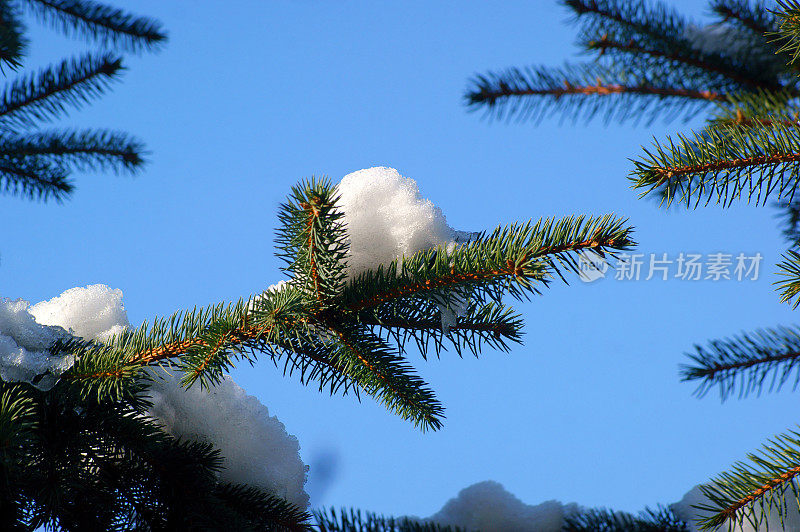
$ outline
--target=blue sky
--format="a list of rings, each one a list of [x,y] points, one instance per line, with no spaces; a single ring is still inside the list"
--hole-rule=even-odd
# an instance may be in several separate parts
[[[286,377],[267,362],[235,369],[234,378],[269,407],[299,440],[305,463],[327,462],[334,470],[327,490],[311,468],[309,488],[316,504],[354,506],[386,513],[430,515],[464,486],[492,478],[529,504],[551,499],[626,510],[678,500],[689,488],[741,459],[770,436],[796,425],[796,397],[789,391],[721,404],[717,398],[694,399],[691,385],[679,382],[677,368],[693,344],[747,330],[794,322],[770,285],[783,248],[774,209],[739,205],[730,209],[664,210],[630,190],[626,177],[641,145],[701,122],[643,125],[561,124],[557,116],[538,125],[489,122],[465,111],[461,98],[469,76],[489,69],[579,59],[565,10],[551,1],[465,2],[168,1],[115,3],[163,21],[171,40],[160,54],[125,58],[130,69],[111,93],[58,125],[125,129],[147,142],[150,164],[138,177],[77,174],[75,195],[63,205],[46,205],[0,196],[0,215],[6,228],[0,241],[0,295],[38,302],[71,287],[101,282],[122,290],[132,324],[181,309],[244,297],[282,279],[273,246],[277,207],[295,181],[324,173],[337,180],[353,170],[388,165],[417,180],[423,194],[442,208],[453,228],[485,230],[502,223],[577,213],[614,213],[631,218],[642,253],[762,253],[765,261],[756,282],[618,281],[556,285],[532,302],[518,305],[526,319],[525,344],[506,354],[486,350],[478,360],[449,353],[426,363],[412,350],[408,356],[448,409],[443,430],[424,435],[367,398],[329,397]],[[28,66],[40,66],[87,48],[31,22],[32,46]],[[672,2],[701,21],[704,11],[700,1]]]

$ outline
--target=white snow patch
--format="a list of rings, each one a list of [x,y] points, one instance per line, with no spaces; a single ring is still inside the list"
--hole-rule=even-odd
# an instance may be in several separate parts
[[[558,532],[562,530],[565,518],[583,511],[582,507],[574,503],[565,504],[552,500],[536,505],[525,504],[494,481],[484,481],[470,486],[460,491],[457,497],[450,499],[436,514],[424,519],[409,517],[412,521],[427,522],[460,527],[469,531],[478,530],[482,532],[507,531],[517,531]],[[764,520],[756,529],[748,522],[732,527],[730,532],[766,532],[770,530],[800,531],[800,512],[796,508],[797,503],[791,490],[786,490],[785,496],[789,510],[781,522],[781,515],[773,508]],[[700,532],[694,521],[705,515],[692,506],[709,505],[709,500],[703,495],[699,486],[695,486],[676,503],[670,505],[676,516],[686,522],[690,532]],[[726,523],[716,531],[729,530]]]
[[[59,375],[68,369],[75,361],[69,356],[51,356],[48,350],[58,339],[69,339],[69,333],[61,327],[47,326],[37,323],[29,311],[30,303],[21,299],[12,300],[7,298],[0,298],[0,378],[7,382],[27,382],[44,391],[51,389],[55,384]]]
[[[289,281],[283,280],[281,280],[269,286],[263,291],[266,292],[278,292],[283,289],[288,282]],[[259,297],[261,296],[256,296]]]
[[[149,412],[170,435],[187,440],[210,442],[222,452],[225,467],[219,476],[223,481],[257,486],[304,509],[308,506],[310,496],[303,490],[308,468],[299,457],[299,444],[296,437],[288,434],[283,424],[274,416],[270,416],[267,407],[260,403],[256,397],[249,395],[228,375],[213,389],[203,390],[198,384],[186,390],[179,385],[180,372],[171,370],[173,375],[157,374],[149,391],[152,406]]]
[[[773,508],[766,518],[757,529],[745,521],[742,526],[736,526],[729,530],[733,532],[764,532],[768,530],[779,530],[796,531],[800,530],[800,513],[796,509],[796,504],[793,493],[789,489],[784,496],[788,499],[789,510],[784,518],[782,528],[780,514]],[[699,486],[696,486],[686,493],[680,501],[671,505],[676,514],[688,524],[690,532],[696,532],[700,529],[695,525],[695,520],[706,515],[691,506],[708,505],[710,500],[704,496]],[[728,530],[727,524],[716,530]]]
[[[187,390],[179,386],[178,377],[155,378],[150,394],[154,403],[149,414],[161,422],[167,432],[177,437],[208,441],[222,452],[227,467],[221,474],[222,480],[259,486],[303,508],[308,507],[308,496],[303,490],[308,468],[300,461],[298,440],[287,433],[283,425],[255,397],[248,395],[227,375],[215,389],[207,391],[195,386]],[[129,326],[122,291],[100,284],[66,290],[59,296],[32,306],[27,301],[0,298],[0,376],[4,381],[28,381],[44,391],[53,387],[58,377],[74,363],[73,356],[53,357],[47,352],[56,340],[77,336],[90,340],[106,341]],[[282,282],[267,289],[279,290]]]
[[[365,271],[390,262],[405,255],[409,256],[424,249],[447,245],[454,240],[454,230],[449,227],[442,211],[429,200],[422,197],[416,181],[403,176],[395,169],[384,167],[374,167],[353,172],[345,176],[338,185],[339,200],[350,241],[350,252],[348,258],[349,275],[353,277]]]
[[[119,289],[112,289],[102,283],[83,287],[77,287],[66,290],[60,296],[32,305],[30,312],[39,324],[56,325],[71,331],[73,335],[86,339],[106,341],[130,325],[122,300],[123,292]]]
[[[422,197],[416,181],[400,174],[396,169],[385,167],[374,167],[356,171],[344,176],[337,186],[338,200],[337,204],[342,213],[348,237],[347,276],[352,279],[363,273],[424,250],[441,246],[451,252],[457,245],[473,241],[481,233],[456,230],[449,226],[441,209],[430,200]],[[457,293],[429,293],[429,300],[439,308],[443,331],[447,332],[465,312],[468,302]],[[281,281],[264,292],[281,290],[287,281]]]
[[[467,530],[479,530],[483,532],[504,531],[533,532],[561,532],[566,517],[579,511],[579,507],[576,503],[564,504],[554,500],[546,501],[537,505],[527,505],[504,489],[502,485],[494,481],[484,481],[472,485],[460,491],[457,497],[449,500],[440,511],[422,521],[461,527]]]
[[[352,278],[368,270],[373,270],[392,261],[426,249],[442,246],[451,251],[456,244],[468,242],[478,234],[458,231],[449,226],[441,209],[422,196],[415,180],[402,176],[396,169],[385,167],[374,167],[347,174],[337,186],[339,201],[349,238],[348,275]],[[456,297],[451,297],[448,305],[440,296],[433,301],[440,307],[443,330],[447,331],[463,313],[467,303]]]
[[[29,302],[19,299],[0,298],[0,378],[8,382],[27,382],[44,391],[52,388],[60,375],[75,363],[72,355],[52,356],[48,350],[58,339],[68,339],[71,335],[103,341],[122,330],[129,323],[122,302],[122,292],[100,284],[79,288],[73,288],[50,300],[31,306]]]

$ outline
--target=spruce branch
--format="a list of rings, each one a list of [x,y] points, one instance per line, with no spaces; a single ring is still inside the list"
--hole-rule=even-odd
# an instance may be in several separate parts
[[[60,130],[34,133],[24,135],[6,134],[0,133],[0,159],[11,161],[44,161],[56,164],[61,168],[73,168],[84,171],[91,170],[118,170],[123,169],[129,172],[134,172],[143,166],[144,147],[140,142],[124,133],[102,130],[94,130],[66,131]]]
[[[0,468],[5,469],[11,466],[32,438],[38,426],[34,400],[24,385],[20,384],[12,384],[1,382],[0,387]]]
[[[172,360],[183,373],[182,384],[189,387],[197,381],[204,387],[214,386],[235,361],[244,359],[254,364],[257,352],[268,353],[277,365],[280,358],[285,358],[284,373],[291,374],[299,370],[302,383],[318,380],[321,388],[328,384],[332,393],[359,388],[373,395],[406,419],[410,419],[424,429],[439,429],[442,408],[421,380],[410,373],[410,367],[378,339],[344,324],[319,323],[303,309],[300,291],[290,285],[283,289],[264,293],[260,297],[230,305],[220,304],[186,313],[178,313],[117,336],[107,344],[75,341],[53,347],[55,353],[70,352],[76,356],[77,362],[62,378],[79,386],[82,396],[116,397],[131,385],[145,366]]]
[[[245,327],[247,308],[254,303],[241,300],[235,304],[229,305],[221,303],[186,312],[179,311],[166,318],[155,318],[151,326],[145,323],[135,331],[114,339],[114,345],[127,352],[131,362],[146,365],[177,357],[195,345],[204,343],[197,337],[216,322],[238,322],[243,324],[239,333],[241,338],[255,338],[260,331],[257,325]],[[274,313],[278,315],[281,309],[290,313],[293,308],[291,298],[287,298],[286,304]]]
[[[308,301],[319,311],[324,310],[341,291],[344,285],[346,276],[346,256],[349,248],[346,231],[342,222],[343,214],[336,205],[339,196],[327,177],[317,179],[313,177],[293,187],[288,202],[282,205],[279,214],[281,227],[277,235],[278,256],[287,264],[284,270],[301,290]]]
[[[768,9],[766,2],[759,0],[752,2],[748,0],[714,0],[711,4],[711,10],[718,15],[726,22],[732,23],[751,32],[756,35],[761,36],[777,31],[778,25],[776,18],[773,12]]]
[[[184,371],[185,384],[189,385],[200,379],[201,386],[212,386],[217,382],[225,369],[241,358],[253,362],[257,352],[265,352],[277,366],[283,360],[285,374],[291,375],[299,371],[302,384],[318,379],[321,391],[325,385],[330,385],[332,394],[343,389],[345,394],[353,385],[330,362],[330,350],[317,341],[316,333],[308,327],[298,291],[288,286],[281,290],[271,290],[253,298],[232,305],[218,304],[186,312],[177,312],[165,318],[155,318],[151,324],[145,323],[135,330],[126,331],[105,344],[88,343],[54,347],[54,353],[74,352],[78,361],[63,378],[87,387],[85,393],[113,394],[125,388],[127,382],[146,366],[178,362],[178,368]],[[227,341],[209,343],[208,339],[227,334]],[[219,332],[225,323],[228,331]]]
[[[530,67],[525,69],[512,68],[499,72],[492,72],[474,77],[464,97],[469,110],[483,108],[487,116],[502,119],[536,122],[558,111],[565,118],[575,121],[581,118],[588,120],[602,112],[605,122],[615,121],[640,120],[647,113],[651,122],[661,112],[667,120],[684,113],[687,117],[702,106],[726,98],[726,93],[715,92],[694,84],[694,80],[679,80],[666,84],[659,79],[633,75],[594,64],[567,65],[562,68]]]
[[[371,327],[378,335],[393,340],[403,351],[407,342],[414,341],[424,359],[432,346],[438,359],[442,350],[446,350],[449,344],[460,357],[466,349],[477,357],[485,345],[504,352],[510,349],[509,342],[521,343],[522,318],[513,309],[495,301],[485,303],[471,302],[454,323],[443,326],[441,318],[436,317],[442,309],[432,301],[424,299],[400,300],[363,312],[359,316],[360,322]]]
[[[628,35],[647,39],[656,42],[665,43],[681,34],[686,25],[685,19],[676,11],[663,3],[648,3],[642,0],[564,0],[563,4],[576,14],[576,20],[584,22],[587,27],[595,28],[625,30]]]
[[[217,488],[215,496],[244,517],[242,524],[247,527],[241,530],[276,530],[290,532],[310,532],[315,530],[309,522],[311,515],[282,499],[267,493],[257,488],[240,485],[222,483]]]
[[[791,93],[787,90],[772,91],[758,90],[751,92],[744,92],[729,95],[726,101],[720,103],[710,119],[707,129],[716,129],[723,133],[737,127],[758,128],[769,128],[781,126],[792,127],[799,127],[800,109],[793,100]]]
[[[498,227],[489,235],[481,235],[469,243],[457,246],[450,252],[442,247],[423,251],[404,259],[365,273],[350,282],[342,294],[341,303],[349,311],[358,312],[404,298],[456,289],[469,290],[471,297],[478,301],[489,299],[498,301],[505,292],[518,299],[539,293],[539,286],[546,286],[553,277],[564,279],[563,273],[567,271],[578,272],[577,251],[592,250],[601,255],[631,248],[635,243],[631,238],[632,228],[625,225],[626,220],[607,215],[600,217],[568,217],[560,219],[541,219],[534,224],[529,223]]]
[[[596,509],[588,509],[575,514],[566,516],[563,531],[568,532],[689,532],[687,524],[676,515],[672,509],[668,507],[659,506],[655,509],[647,508],[637,516],[628,513],[612,511],[604,508]]]
[[[267,354],[277,368],[282,360],[284,376],[298,373],[302,384],[318,381],[320,392],[327,386],[331,394],[354,392],[358,397],[358,384],[349,379],[332,359],[333,348],[324,341],[324,334],[307,313],[300,291],[288,283],[282,289],[270,290],[250,299],[233,305],[220,304],[183,314],[178,313],[166,319],[157,319],[149,331],[145,324],[134,336],[136,340],[122,350],[126,352],[131,363],[143,366],[170,360],[176,361],[183,374],[182,384],[189,386],[199,381],[201,386],[210,387],[218,383],[224,372],[237,361],[243,359],[253,364],[259,353]]]
[[[763,33],[753,34],[747,30],[749,48],[746,60],[730,50],[721,53],[705,49],[692,40],[691,33],[697,28],[664,2],[605,0],[568,0],[564,3],[576,13],[576,20],[582,23],[582,36],[578,41],[588,50],[608,51],[617,52],[608,57],[615,66],[631,73],[643,70],[660,79],[676,79],[699,76],[698,82],[707,87],[732,92],[737,89],[729,83],[732,81],[744,88],[760,87],[777,89],[780,85],[770,61],[775,51]],[[730,2],[719,2],[720,9],[734,11],[744,18],[753,7],[746,4],[733,6]],[[618,48],[609,48],[602,45],[602,40],[609,40],[617,44]]]
[[[795,0],[776,0],[778,10],[773,11],[778,21],[779,28],[774,40],[781,45],[777,52],[789,54],[791,63],[795,63],[800,55],[800,4]]]
[[[264,353],[288,375],[298,373],[303,384],[315,381],[332,393],[364,391],[423,430],[441,428],[443,409],[434,394],[412,370],[404,355],[405,342],[414,339],[425,357],[430,343],[438,353],[447,343],[460,354],[466,348],[476,354],[485,344],[503,350],[520,338],[521,318],[501,302],[505,293],[520,299],[537,293],[553,279],[579,270],[579,252],[590,250],[602,257],[634,246],[627,221],[611,216],[549,219],[497,228],[492,234],[478,234],[466,243],[426,250],[365,272],[352,279],[346,279],[347,232],[341,221],[335,188],[325,178],[300,183],[281,210],[277,245],[291,279],[245,301],[210,306],[157,319],[134,330],[127,330],[104,344],[72,340],[54,348],[55,353],[71,353],[78,360],[62,379],[76,386],[83,396],[118,396],[139,379],[147,367],[164,363],[182,372],[181,385],[188,387],[199,381],[202,387],[214,386],[236,362],[244,360],[252,364]],[[439,317],[444,313],[452,313],[452,320]]]
[[[660,114],[667,120],[683,115],[687,120],[708,103],[722,102],[732,94],[758,90],[787,90],[796,95],[798,82],[778,68],[774,59],[775,48],[764,35],[746,30],[747,48],[746,58],[735,48],[721,51],[698,44],[692,34],[696,29],[682,16],[662,2],[609,0],[567,0],[563,3],[574,12],[581,27],[578,43],[588,52],[600,52],[596,63],[552,68],[538,67],[514,68],[477,75],[472,79],[465,95],[466,106],[471,110],[483,109],[488,117],[537,121],[556,112],[568,119],[591,119],[600,112],[606,122],[646,119],[650,123]],[[720,11],[731,11],[735,5],[724,1],[718,4]],[[741,6],[734,12],[746,20],[749,6]]]
[[[403,418],[411,421],[423,431],[441,429],[444,409],[433,392],[422,379],[412,373],[412,369],[405,359],[378,337],[353,325],[337,324],[325,324],[336,339],[338,348],[335,353],[335,364],[347,375],[368,393],[380,401],[388,408]]]
[[[712,128],[693,136],[677,135],[677,141],[668,137],[665,143],[655,142],[651,149],[645,149],[642,157],[634,161],[634,168],[630,175],[634,188],[641,189],[640,197],[653,194],[659,197],[662,204],[669,206],[674,200],[696,208],[704,199],[707,206],[712,200],[726,208],[737,200],[764,204],[772,196],[781,201],[792,201],[800,175],[800,130],[796,127],[772,123],[771,127],[742,127]]]
[[[698,521],[702,530],[710,530],[723,525],[727,522],[730,528],[747,523],[757,529],[771,512],[776,512],[783,519],[788,511],[797,511],[798,487],[795,479],[800,472],[800,434],[793,431],[773,437],[758,453],[748,454],[748,461],[736,462],[730,470],[715,477],[707,484],[701,486],[702,493],[709,499],[709,503],[696,507],[699,511],[709,514]]]
[[[794,250],[789,250],[782,256],[783,261],[778,264],[779,272],[776,273],[784,278],[774,283],[780,291],[781,296],[780,301],[791,305],[795,310],[800,302],[800,253]]]
[[[4,502],[14,500],[36,508],[31,517],[18,514],[22,523],[32,526],[57,526],[68,529],[149,530],[223,529],[229,527],[234,530],[309,530],[308,515],[285,501],[255,488],[218,482],[218,474],[223,465],[219,450],[207,443],[176,440],[146,415],[146,380],[137,380],[119,399],[77,398],[69,382],[60,382],[51,391],[34,393],[36,417],[43,421],[37,425],[24,459],[12,463],[4,470],[6,482],[0,483]]]
[[[203,387],[216,385],[235,360],[246,359],[252,363],[254,359],[249,354],[270,338],[285,333],[303,319],[297,292],[288,286],[282,293],[268,292],[247,301],[241,300],[232,305],[218,304],[183,314],[177,313],[166,319],[156,319],[149,330],[146,324],[130,336],[130,341],[123,337],[120,348],[128,354],[128,360],[133,364],[147,365],[171,359],[179,359],[179,366],[184,372],[183,385],[188,386],[199,380]]]
[[[430,522],[423,522],[404,517],[398,518],[385,516],[370,512],[364,512],[360,510],[343,508],[338,511],[334,508],[313,511],[314,517],[321,532],[467,532],[459,527],[453,527]]]
[[[79,35],[87,39],[98,41],[104,45],[111,45],[128,51],[137,52],[145,50],[157,50],[166,42],[167,36],[160,24],[155,20],[143,17],[138,17],[116,8],[87,0],[25,0],[28,9],[45,22],[49,22],[56,28],[68,35]]]
[[[731,91],[738,89],[736,84],[753,89],[763,88],[777,90],[780,86],[777,80],[765,78],[763,68],[756,72],[746,69],[741,65],[732,65],[730,61],[720,55],[710,57],[699,54],[695,51],[683,54],[673,50],[663,50],[630,40],[626,41],[610,38],[606,32],[598,37],[592,34],[583,37],[580,43],[587,50],[598,51],[600,55],[612,58],[617,66],[624,65],[626,71],[633,72],[644,68],[652,74],[658,72],[660,78],[679,79],[678,76],[702,76],[707,78],[705,84],[707,88],[713,87],[718,90]]]
[[[73,187],[68,178],[68,173],[65,169],[40,159],[17,160],[0,156],[0,190],[6,193],[23,197],[45,201],[52,199],[58,202],[62,201],[72,192]]]
[[[7,1],[0,4],[0,72],[2,72],[4,67],[8,67],[13,70],[19,69],[22,65],[21,59],[27,49],[28,41],[22,35],[25,28],[19,17],[16,7],[13,3]]]
[[[74,384],[76,392],[83,401],[89,398],[97,402],[105,400],[120,401],[136,386],[137,380],[141,375],[141,364],[129,359],[123,347],[136,333],[114,337],[114,341],[107,344],[75,338],[56,342],[50,349],[50,353],[54,356],[73,355],[76,363],[60,378],[65,382]]]
[[[718,387],[721,399],[724,400],[736,393],[740,399],[752,393],[760,394],[764,390],[771,392],[780,390],[789,380],[793,380],[792,389],[797,388],[800,378],[800,327],[781,327],[774,329],[766,329],[744,334],[727,339],[712,341],[707,347],[695,346],[695,352],[687,354],[692,363],[682,365],[680,371],[683,381],[697,381],[698,385],[695,394],[701,397],[714,387]]]
[[[792,247],[796,247],[800,245],[800,204],[797,200],[793,202],[779,203],[776,205],[780,210],[778,216],[781,220],[783,227],[782,233]]]
[[[774,50],[763,35],[750,35],[750,53],[746,62],[732,52],[722,53],[702,49],[690,37],[693,26],[681,15],[662,2],[603,0],[599,1],[571,0],[564,3],[574,10],[582,27],[578,43],[587,51],[598,51],[601,59],[627,74],[641,76],[641,72],[664,83],[676,83],[691,78],[695,85],[714,92],[736,92],[742,89],[766,88],[777,90],[780,84],[773,69],[758,59],[772,57]]]
[[[48,68],[35,75],[31,75],[14,80],[0,97],[0,126],[7,128],[27,127],[39,122],[61,117],[68,106],[79,108],[90,99],[101,95],[112,81],[116,79],[123,68],[119,58],[107,53],[98,55],[87,54],[79,58],[64,61],[57,66]]]

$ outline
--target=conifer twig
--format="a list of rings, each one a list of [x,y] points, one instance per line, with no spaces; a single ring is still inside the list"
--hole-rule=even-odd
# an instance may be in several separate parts
[[[664,97],[677,97],[708,101],[718,101],[724,99],[727,95],[706,90],[697,90],[674,87],[658,87],[646,84],[635,85],[613,84],[605,84],[599,81],[594,85],[573,85],[566,82],[562,88],[546,88],[542,89],[528,88],[515,88],[507,86],[500,82],[493,86],[486,84],[471,94],[471,100],[475,103],[483,103],[494,104],[498,99],[523,96],[551,96],[558,98],[567,95],[594,95],[605,96],[619,94],[629,94]]]
[[[652,149],[645,149],[643,158],[633,161],[635,168],[630,174],[635,188],[643,189],[641,196],[656,193],[667,206],[676,200],[697,207],[704,198],[707,204],[714,200],[726,207],[739,198],[762,204],[771,196],[777,195],[778,200],[791,202],[798,184],[797,173],[800,169],[800,150],[796,149],[800,135],[800,128],[773,123],[772,127],[710,127],[693,137],[678,135],[677,141],[670,138],[664,143],[656,141]]]
[[[0,156],[0,190],[32,199],[39,199],[45,201],[53,197],[59,203],[74,189],[63,169],[40,160],[26,161],[15,161]]]
[[[119,9],[85,0],[26,0],[29,8],[39,17],[50,22],[65,33],[79,33],[87,37],[98,40],[105,44],[111,44],[135,52],[147,49],[156,49],[168,39],[157,20],[134,16]]]
[[[630,229],[623,229],[620,220],[606,219],[574,219],[568,218],[557,223],[553,220],[539,221],[534,227],[528,226],[495,229],[493,234],[457,248],[455,256],[464,257],[468,260],[473,257],[484,257],[475,263],[456,268],[457,260],[450,260],[450,266],[430,274],[421,271],[413,278],[398,277],[391,289],[374,291],[369,296],[354,296],[344,305],[347,310],[356,312],[420,293],[441,291],[464,285],[491,284],[503,279],[528,279],[544,281],[550,268],[558,272],[556,265],[563,254],[584,250],[625,249],[634,243],[629,237]],[[581,235],[577,240],[547,242],[551,230],[555,233],[554,240],[561,240],[565,236],[559,231]],[[397,275],[396,270],[389,268],[385,275],[392,277]],[[405,271],[415,270],[415,266],[404,267]],[[504,236],[512,243],[504,242]],[[568,262],[567,266],[571,268],[574,264]],[[383,275],[380,269],[378,275]]]
[[[776,23],[774,15],[766,7],[763,2],[758,1],[754,9],[747,9],[749,6],[739,0],[714,0],[711,7],[714,12],[721,16],[726,20],[733,20],[743,27],[747,28],[757,35],[762,36],[768,33],[776,30]]]
[[[738,389],[738,396],[743,397],[751,393],[759,393],[766,387],[768,391],[777,391],[787,383],[795,371],[795,377],[793,387],[797,387],[800,379],[800,329],[787,327],[761,330],[727,339],[711,341],[707,347],[695,346],[695,353],[688,355],[691,360],[690,364],[682,365],[680,371],[684,381],[698,381],[699,385],[695,393],[699,396],[705,395],[713,386],[719,387],[720,397],[724,400]]]
[[[599,50],[601,55],[610,50],[628,53],[640,54],[655,58],[664,59],[671,62],[680,63],[706,71],[721,75],[737,83],[755,88],[774,90],[780,89],[779,85],[766,83],[762,80],[757,80],[743,76],[740,72],[717,63],[705,60],[701,57],[691,56],[658,49],[645,47],[632,41],[624,42],[612,40],[605,34],[599,39],[587,42],[588,48]],[[722,96],[710,91],[693,91],[703,99],[719,100]]]
[[[466,103],[470,109],[483,108],[490,117],[539,120],[549,112],[561,112],[566,116],[576,120],[581,115],[589,119],[603,108],[607,122],[615,117],[621,121],[639,118],[649,106],[653,117],[660,111],[669,110],[673,115],[679,111],[722,101],[727,98],[726,86],[709,87],[692,78],[680,79],[662,75],[650,76],[598,63],[585,63],[557,68],[533,67],[521,69],[515,68],[479,75],[473,78],[465,95]]]
[[[793,431],[773,437],[764,445],[759,453],[750,454],[747,461],[736,462],[730,471],[722,473],[700,488],[702,492],[709,502],[695,507],[706,516],[698,520],[701,530],[713,530],[727,522],[732,524],[747,522],[757,530],[772,511],[784,517],[792,504],[793,507],[799,492],[796,480],[800,471],[800,434]],[[793,493],[792,497],[786,497],[787,493]]]
[[[112,80],[118,76],[122,69],[121,59],[108,53],[100,55],[88,54],[76,59],[64,61],[55,67],[46,69],[35,76],[24,77],[13,82],[0,97],[0,123],[15,126],[29,126],[38,121],[56,118],[63,113],[66,105],[79,107],[90,98],[101,94]]]

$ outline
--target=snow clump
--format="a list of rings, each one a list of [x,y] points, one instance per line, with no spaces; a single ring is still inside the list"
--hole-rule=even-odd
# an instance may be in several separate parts
[[[353,172],[343,178],[337,188],[340,197],[338,203],[343,213],[350,243],[350,251],[348,257],[348,272],[352,278],[363,272],[388,263],[403,256],[409,256],[421,250],[449,244],[454,240],[454,230],[449,227],[443,212],[428,199],[422,197],[416,181],[403,176],[395,169],[384,167],[374,167]]]
[[[500,484],[494,481],[484,481],[472,485],[460,491],[457,497],[449,500],[438,512],[422,521],[458,527],[468,530],[479,530],[483,532],[500,531],[535,532],[562,532],[565,518],[578,512],[581,508],[575,503],[564,504],[555,500],[546,501],[536,505],[525,504],[509,492]]]
[[[345,176],[337,186],[339,197],[338,204],[344,215],[343,219],[348,233],[350,248],[348,256],[348,275],[353,278],[368,270],[375,270],[380,265],[386,265],[395,260],[426,249],[442,246],[451,250],[456,244],[470,241],[477,233],[458,231],[449,226],[441,209],[422,196],[415,180],[402,176],[396,169],[384,167],[374,167],[357,171]],[[441,311],[443,329],[447,330],[465,310],[466,302],[454,297],[431,296]]]
[[[553,500],[536,505],[525,504],[494,481],[484,481],[472,485],[460,491],[457,497],[450,499],[436,514],[424,519],[410,517],[414,522],[431,523],[460,527],[466,530],[479,530],[483,532],[490,532],[511,530],[515,531],[560,532],[567,518],[586,510],[575,503],[566,504]],[[770,530],[800,531],[800,514],[797,510],[794,496],[790,488],[785,494],[789,510],[783,517],[783,524],[779,512],[773,508],[757,529],[746,521],[731,528],[731,532],[765,532]],[[700,486],[695,486],[676,503],[670,505],[676,516],[686,523],[690,532],[700,532],[695,520],[706,516],[695,507],[707,505],[711,502],[702,493]],[[727,524],[717,530],[728,530]]]
[[[0,378],[7,382],[27,382],[44,391],[51,389],[55,384],[59,375],[68,369],[75,361],[69,356],[51,356],[48,350],[58,340],[65,340],[70,337],[69,333],[61,327],[47,326],[37,323],[30,311],[30,303],[21,299],[0,298]]]
[[[152,405],[148,413],[170,434],[181,439],[209,442],[221,451],[225,467],[219,475],[223,481],[257,486],[304,509],[308,506],[310,496],[303,490],[308,468],[299,457],[299,444],[297,438],[288,434],[283,424],[274,416],[270,416],[267,407],[260,403],[256,397],[249,395],[229,376],[225,376],[218,385],[205,391],[198,384],[186,390],[180,386],[180,373],[174,370],[173,375],[157,374],[148,393]]]
[[[65,340],[75,336],[91,340],[106,341],[129,325],[126,312],[122,303],[122,292],[99,284],[85,287],[78,287],[65,291],[58,297],[31,306],[29,302],[21,299],[0,298],[0,378],[8,382],[27,382],[44,391],[51,389],[57,381],[59,375],[71,367],[74,362],[73,355],[52,356],[48,351],[57,340]]]
[[[248,395],[227,375],[218,386],[207,391],[195,386],[187,390],[181,387],[178,378],[156,376],[150,392],[152,403],[149,413],[169,433],[178,438],[208,441],[222,452],[226,468],[220,474],[221,480],[258,486],[303,508],[308,507],[308,496],[303,489],[308,468],[300,461],[298,440],[287,433],[283,425],[255,397]],[[45,391],[53,387],[59,375],[71,367],[75,360],[71,355],[51,356],[48,351],[56,340],[77,336],[88,340],[107,341],[130,326],[122,299],[123,291],[100,284],[68,289],[59,296],[32,306],[27,301],[0,298],[0,378],[5,381],[28,382]]]
[[[60,296],[33,305],[30,311],[38,323],[45,325],[59,326],[69,330],[74,335],[84,339],[104,342],[110,340],[114,335],[122,333],[130,324],[122,301],[123,293],[121,289],[112,289],[102,283],[83,287],[77,287],[66,290]]]

